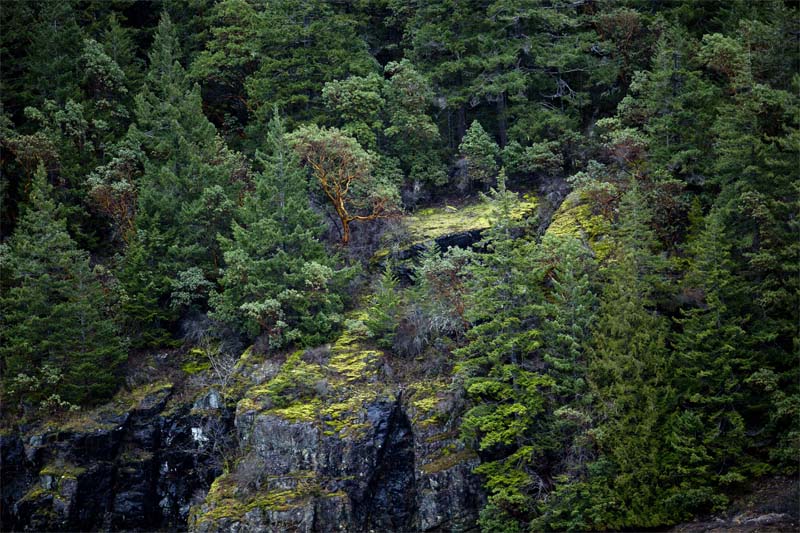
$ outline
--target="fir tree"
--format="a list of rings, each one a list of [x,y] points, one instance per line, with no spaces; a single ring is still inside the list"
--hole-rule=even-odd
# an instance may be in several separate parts
[[[255,188],[237,211],[231,238],[220,237],[226,265],[220,282],[222,290],[212,296],[213,315],[250,337],[267,333],[272,345],[277,347],[286,342],[295,341],[310,345],[324,341],[338,322],[342,303],[332,288],[340,274],[333,271],[334,262],[319,240],[323,230],[320,218],[311,208],[306,177],[297,157],[287,141],[283,123],[276,111],[270,124],[266,146],[267,154],[258,156],[265,170],[255,176]]]
[[[400,308],[402,304],[402,298],[398,290],[399,281],[394,271],[394,265],[388,260],[384,270],[376,284],[376,288],[371,298],[371,304],[365,324],[377,341],[379,345],[388,348],[392,347],[394,341],[396,325],[399,318]]]
[[[497,176],[498,169],[497,160],[499,153],[499,148],[478,122],[474,120],[459,146],[459,154],[465,165],[464,172],[466,173],[467,185],[478,183],[486,187],[491,186],[493,181]]]
[[[45,179],[44,169],[40,167],[33,180],[28,204],[11,239],[1,248],[5,285],[1,299],[3,345],[0,349],[4,371],[4,393],[29,407],[63,406],[63,402],[78,405],[97,402],[107,398],[114,392],[119,382],[119,370],[125,359],[124,345],[116,325],[110,316],[112,303],[91,270],[88,254],[78,248],[67,232],[65,221],[52,197],[52,191]]]
[[[256,71],[247,78],[245,85],[251,107],[255,110],[255,120],[250,129],[253,134],[265,125],[274,104],[293,120],[319,120],[323,115],[320,98],[324,82],[355,76],[365,76],[378,70],[377,62],[368,52],[364,41],[357,37],[357,19],[340,6],[319,0],[309,2],[296,0],[282,0],[268,3],[261,17],[262,23],[259,28],[259,50],[261,61]]]
[[[733,277],[730,251],[718,211],[714,211],[706,218],[705,227],[691,245],[692,265],[684,283],[686,292],[697,294],[698,306],[683,312],[683,317],[677,320],[682,329],[673,336],[673,358],[672,387],[677,395],[677,409],[670,417],[665,433],[671,450],[666,458],[667,470],[674,473],[675,490],[668,502],[688,516],[693,512],[712,509],[728,501],[718,493],[719,488],[744,479],[742,473],[748,466],[743,457],[745,446],[745,424],[740,412],[746,400],[742,384],[751,364],[745,355],[747,346],[744,317],[728,306],[739,299],[742,287]]]
[[[179,60],[179,46],[173,24],[165,12],[161,17],[150,54],[150,63],[143,90],[135,98],[136,121],[128,136],[141,146],[145,156],[142,175],[139,179],[135,229],[142,256],[139,267],[143,270],[135,273],[123,269],[122,280],[130,296],[157,303],[168,309],[172,283],[190,268],[199,268],[208,279],[214,279],[222,262],[222,254],[216,238],[217,233],[228,234],[237,190],[242,186],[234,177],[238,164],[236,156],[225,147],[214,127],[204,116],[198,86],[191,87]],[[133,282],[124,272],[149,279],[144,283]],[[135,294],[134,286],[147,287],[148,295]],[[153,326],[142,317],[142,328]]]
[[[467,319],[473,324],[467,333],[468,344],[457,352],[461,360],[456,366],[473,405],[464,415],[461,433],[485,455],[485,460],[476,471],[483,475],[489,494],[489,505],[481,512],[481,525],[488,530],[500,527],[513,531],[532,508],[532,496],[541,480],[536,471],[537,459],[543,456],[542,444],[535,439],[545,408],[544,390],[553,384],[552,379],[537,372],[535,355],[541,344],[538,320],[542,300],[541,285],[543,274],[531,259],[537,243],[524,237],[519,222],[513,218],[512,211],[517,200],[515,194],[505,189],[504,177],[501,173],[497,190],[492,197],[495,207],[494,223],[484,240],[489,252],[478,260],[472,270],[473,282],[468,296]]]
[[[649,226],[650,213],[639,191],[637,183],[633,182],[623,198],[620,209],[618,260],[606,267],[606,284],[602,295],[589,356],[590,387],[595,398],[598,421],[593,431],[601,456],[594,470],[603,472],[594,479],[591,472],[589,479],[596,483],[608,483],[616,503],[609,502],[608,516],[597,526],[616,528],[634,524],[660,523],[666,519],[659,498],[658,488],[661,483],[658,457],[661,445],[659,432],[664,412],[673,400],[666,382],[668,354],[666,347],[667,321],[652,309],[654,289],[663,274],[663,263],[654,252],[655,238]]]

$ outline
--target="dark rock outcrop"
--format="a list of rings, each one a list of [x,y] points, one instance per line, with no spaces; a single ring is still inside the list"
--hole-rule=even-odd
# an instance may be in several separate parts
[[[471,473],[478,459],[458,441],[450,408],[448,381],[445,377],[429,378],[404,371],[405,380],[397,380],[390,356],[374,348],[361,333],[345,333],[334,346],[295,354],[284,363],[274,359],[260,360],[246,352],[239,361],[235,389],[176,390],[170,383],[156,383],[128,393],[110,405],[68,418],[60,423],[0,436],[2,459],[2,530],[156,531],[189,529],[204,533],[220,531],[328,532],[341,531],[463,531],[473,529],[483,498],[477,478]],[[239,398],[234,410],[231,397]]]
[[[382,351],[373,349],[365,339],[345,334],[326,355],[306,353],[285,363],[275,379],[251,388],[237,406],[236,424],[242,455],[235,469],[215,480],[203,504],[193,510],[189,529],[200,532],[236,531],[240,532],[427,531],[468,530],[473,527],[483,498],[478,479],[471,473],[478,459],[457,440],[457,432],[444,429],[448,422],[447,381],[416,378],[413,383],[397,383],[388,377],[390,361]],[[315,376],[325,387],[276,406],[273,385],[302,374]]]
[[[225,408],[203,411],[191,411],[191,405],[170,405],[172,385],[158,384],[133,393],[133,400],[129,407],[114,405],[118,412],[91,413],[83,419],[73,420],[61,427],[50,426],[18,435],[4,435],[0,440],[2,459],[2,530],[58,531],[185,529],[192,498],[202,498],[213,480],[221,473],[219,456],[225,444],[218,441],[211,443],[210,433],[217,439],[229,434],[233,424],[233,411]]]

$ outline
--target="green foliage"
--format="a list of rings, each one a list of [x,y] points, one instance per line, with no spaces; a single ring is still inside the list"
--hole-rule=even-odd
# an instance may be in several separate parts
[[[594,322],[597,299],[592,290],[592,278],[594,267],[589,251],[577,238],[548,235],[542,238],[540,255],[543,262],[553,264],[547,275],[550,297],[544,305],[545,317],[542,323],[542,359],[550,368],[548,372],[556,381],[554,392],[564,399],[569,400],[586,392],[586,368],[585,349],[590,336],[590,327]]]
[[[278,347],[288,342],[312,345],[325,341],[339,323],[342,301],[336,291],[346,272],[333,270],[334,262],[319,240],[323,230],[320,218],[310,205],[307,182],[297,156],[288,144],[282,120],[276,112],[271,123],[265,146],[266,154],[258,154],[263,170],[254,177],[255,187],[236,211],[231,238],[219,237],[224,254],[225,266],[220,281],[221,289],[211,296],[212,315],[250,338],[266,332],[271,346]]]
[[[545,390],[554,385],[554,379],[535,370],[535,353],[541,346],[541,332],[538,319],[543,301],[542,287],[543,271],[530,260],[536,250],[537,244],[521,233],[520,223],[511,216],[517,200],[516,195],[506,190],[502,175],[497,190],[492,192],[492,201],[495,207],[492,227],[488,230],[485,244],[490,252],[480,257],[471,268],[472,279],[467,297],[466,317],[472,325],[467,334],[468,344],[457,352],[460,359],[457,368],[472,403],[462,422],[462,436],[488,455],[478,471],[484,475],[489,493],[489,504],[481,518],[483,525],[505,522],[504,527],[513,532],[518,517],[524,517],[532,506],[535,489],[540,480],[535,471],[535,464],[545,451],[542,442],[534,438],[543,422],[545,409]]]
[[[379,346],[390,348],[394,341],[396,324],[399,317],[402,298],[398,290],[399,281],[393,270],[391,262],[387,261],[384,271],[376,284],[370,303],[369,311],[365,323],[371,335],[375,337]]]
[[[415,184],[421,182],[436,185],[442,185],[448,180],[439,152],[441,141],[439,131],[428,112],[433,100],[433,93],[427,78],[420,73],[409,60],[404,60],[397,62],[391,62],[384,68],[384,74],[390,78],[384,90],[388,117],[388,124],[384,131],[385,136],[391,141],[391,153],[400,160],[401,165],[409,181]]]
[[[489,136],[478,121],[474,121],[466,133],[459,147],[459,153],[465,164],[466,185],[480,184],[486,187],[491,186],[498,173],[497,160],[499,156],[499,148]]]
[[[298,351],[290,355],[282,366],[280,371],[268,384],[265,389],[266,394],[276,408],[286,408],[299,400],[306,399],[314,396],[316,384],[324,378],[317,365],[309,364],[302,360],[303,351]]]
[[[245,87],[257,119],[263,124],[275,105],[294,120],[318,119],[322,114],[320,97],[325,82],[345,78],[349,75],[364,76],[377,71],[377,64],[367,51],[366,43],[356,37],[356,20],[340,6],[319,0],[312,1],[282,0],[268,3],[261,13],[258,35],[259,66],[245,81]]]
[[[326,107],[334,113],[342,124],[343,131],[352,136],[365,148],[374,150],[377,146],[377,133],[382,129],[381,115],[385,102],[382,92],[384,81],[378,74],[373,73],[363,77],[352,76],[344,80],[336,80],[325,84],[322,94]]]
[[[133,143],[140,145],[145,155],[142,174],[138,181],[135,227],[138,257],[132,257],[129,261],[136,261],[136,268],[122,269],[120,276],[127,292],[144,301],[143,306],[129,309],[129,318],[139,322],[139,329],[155,328],[149,308],[155,301],[164,308],[171,301],[172,287],[190,272],[201,272],[206,279],[214,279],[223,256],[215,235],[229,235],[230,220],[235,207],[234,199],[240,186],[233,177],[238,164],[236,156],[226,148],[217,135],[214,126],[203,116],[199,89],[190,87],[183,69],[178,61],[179,49],[174,26],[167,15],[163,14],[149,55],[150,64],[142,91],[135,97],[136,123],[128,133]],[[183,300],[170,303],[173,310],[182,307]]]
[[[367,221],[388,216],[397,210],[399,202],[399,194],[396,183],[391,180],[391,176],[376,171],[376,156],[364,149],[355,138],[336,128],[320,128],[314,125],[300,127],[289,136],[289,141],[299,156],[303,165],[309,167],[319,188],[324,195],[341,224],[341,243],[345,245],[350,242],[350,223],[356,221]]]
[[[459,380],[468,405],[450,414],[477,455],[489,500],[478,523],[486,531],[576,530],[660,527],[722,508],[733,494],[762,472],[796,472],[800,447],[799,282],[800,55],[786,48],[798,34],[796,2],[608,2],[476,0],[329,2],[324,1],[166,0],[158,4],[169,16],[124,1],[6,2],[0,10],[0,148],[2,364],[4,402],[14,410],[63,411],[107,397],[115,388],[127,341],[137,348],[174,346],[179,320],[212,314],[216,329],[276,347],[323,344],[341,324],[348,290],[369,304],[369,313],[351,320],[329,368],[347,384],[377,379],[378,353],[356,342],[369,332],[396,355],[431,353],[457,351]],[[348,242],[350,222],[356,222],[358,246],[374,238],[370,220],[398,215],[401,195],[404,206],[418,208],[407,220],[409,245],[461,231],[483,231],[478,252],[429,247],[416,262],[412,285],[402,289],[387,269],[363,296],[370,279],[345,287],[351,273],[320,242],[325,214]],[[317,377],[296,353],[274,384],[272,414],[308,421],[328,409],[311,392]],[[541,189],[540,224],[530,228],[524,219],[532,208],[504,189],[505,173],[524,190]],[[332,407],[335,431],[360,425],[348,414],[365,396],[358,393]],[[454,196],[492,185],[497,178],[499,189],[486,204]],[[272,109],[277,104],[293,133],[288,141]],[[415,408],[426,412],[437,399],[428,395]],[[433,471],[452,463],[444,458],[424,465]]]
[[[79,405],[98,402],[111,396],[119,383],[119,370],[125,361],[125,345],[112,318],[113,303],[92,271],[87,253],[79,249],[67,232],[65,222],[52,198],[52,190],[45,180],[44,168],[40,167],[33,180],[27,207],[12,238],[2,246],[3,282],[2,299],[2,334],[4,341],[1,350],[4,371],[3,394],[10,400],[32,408],[62,408],[71,404]]]

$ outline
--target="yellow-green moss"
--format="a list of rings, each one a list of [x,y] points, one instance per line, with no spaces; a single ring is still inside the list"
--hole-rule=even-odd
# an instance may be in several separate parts
[[[376,390],[370,388],[366,390],[357,390],[348,395],[344,401],[330,403],[324,406],[320,412],[320,414],[328,431],[325,432],[326,435],[333,435],[337,434],[355,437],[363,434],[370,428],[370,424],[365,422],[360,421],[359,413],[362,411],[364,404],[374,401],[377,396]]]
[[[244,503],[234,497],[236,486],[235,480],[225,473],[214,480],[206,497],[206,501],[211,508],[205,513],[197,518],[202,522],[227,518],[235,518],[242,517],[246,511]]]
[[[152,394],[172,389],[173,383],[163,380],[157,382],[144,385],[130,391],[122,389],[108,402],[95,408],[62,414],[59,418],[45,421],[42,426],[55,430],[62,431],[86,432],[110,430],[118,426],[115,421],[102,422],[122,415],[135,408],[148,396]]]
[[[480,202],[459,208],[451,207],[422,209],[404,219],[413,243],[423,242],[433,240],[445,235],[467,231],[488,228],[490,224],[491,206],[486,202]]]
[[[150,395],[173,389],[173,383],[166,380],[161,380],[159,381],[141,386],[131,391],[130,396],[134,407]]]
[[[85,472],[85,468],[67,463],[59,464],[55,463],[51,463],[42,468],[39,473],[41,476],[48,475],[57,478],[68,478],[75,479]]]
[[[447,390],[448,384],[443,380],[434,379],[415,382],[410,386],[408,391],[410,404],[413,409],[413,413],[412,422],[424,425],[435,423],[437,415],[440,415],[440,403],[442,399],[441,394]]]
[[[486,229],[491,225],[492,205],[488,202],[479,200],[479,202],[459,207],[450,206],[422,209],[404,219],[410,235],[412,243],[418,243],[433,240],[445,235],[467,231]],[[528,216],[534,212],[538,204],[536,197],[526,193],[512,212],[512,216],[520,218]]]
[[[252,363],[254,359],[253,348],[254,347],[250,346],[242,353],[234,366],[234,370],[240,370],[246,365]]]
[[[270,409],[264,412],[293,422],[310,422],[316,420],[320,408],[321,402],[319,399],[315,398],[310,400],[297,402],[285,407]]]
[[[302,360],[303,352],[297,351],[288,357],[273,379],[264,384],[249,388],[237,405],[237,410],[244,412],[252,410],[257,411],[268,408],[282,416],[292,419],[305,420],[309,418],[310,414],[308,405],[309,399],[313,397],[315,384],[324,378],[319,365],[308,363]]]
[[[21,498],[20,502],[27,501],[34,501],[43,496],[47,494],[52,494],[52,492],[45,489],[39,485],[35,485]]]
[[[304,506],[315,492],[319,492],[319,488],[316,484],[306,483],[299,483],[296,488],[269,492],[258,496],[249,502],[246,506],[247,512],[257,508],[273,511],[284,511]]]
[[[348,382],[353,382],[364,379],[376,373],[377,369],[377,363],[382,354],[376,350],[357,350],[349,350],[336,353],[330,358],[329,365],[334,370]]]
[[[568,195],[554,215],[547,232],[554,235],[563,236],[573,236],[586,241],[595,253],[599,260],[606,258],[611,250],[611,242],[605,237],[609,234],[611,227],[611,222],[602,215],[594,213],[588,199],[577,190]]]
[[[297,481],[295,488],[265,491],[249,494],[240,493],[235,480],[229,475],[225,474],[219,477],[213,482],[206,498],[206,503],[209,507],[207,512],[201,514],[199,508],[195,514],[196,519],[200,522],[216,521],[222,519],[239,519],[252,510],[259,509],[270,511],[285,511],[306,505],[312,497],[339,497],[344,496],[344,492],[326,492],[313,480],[314,472],[299,472],[297,476],[293,476]]]
[[[524,193],[522,198],[515,207],[511,210],[511,217],[519,220],[534,215],[538,207],[538,198],[530,193]]]
[[[202,350],[198,348],[193,348],[186,354],[185,361],[181,368],[186,374],[193,375],[203,372],[211,368],[211,364],[206,353]]]
[[[431,474],[447,470],[457,465],[477,457],[477,455],[471,450],[464,450],[456,452],[445,453],[433,460],[421,466],[422,473]]]

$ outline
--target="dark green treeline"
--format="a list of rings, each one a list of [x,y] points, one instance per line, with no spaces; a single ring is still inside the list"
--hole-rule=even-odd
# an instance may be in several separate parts
[[[369,287],[370,327],[377,342],[405,358],[434,347],[448,353],[465,399],[461,435],[482,456],[481,473],[489,499],[479,522],[486,531],[572,530],[655,527],[725,507],[729,496],[763,473],[795,470],[800,443],[800,340],[800,179],[800,19],[796,2],[771,1],[377,0],[339,2],[316,0],[77,0],[60,2],[5,2],[0,9],[0,202],[0,292],[3,417],[20,421],[101,402],[115,393],[128,358],[144,350],[209,340],[233,351],[254,341],[265,352],[324,343],[344,327],[344,313]],[[383,227],[374,217],[488,191],[495,217],[479,251],[430,251],[418,261],[413,285],[404,288],[390,271],[370,281],[371,234]],[[546,231],[548,221],[520,218],[511,189],[569,191],[585,232]],[[324,180],[351,178],[338,208]],[[354,219],[352,243],[341,246],[343,212]]]

